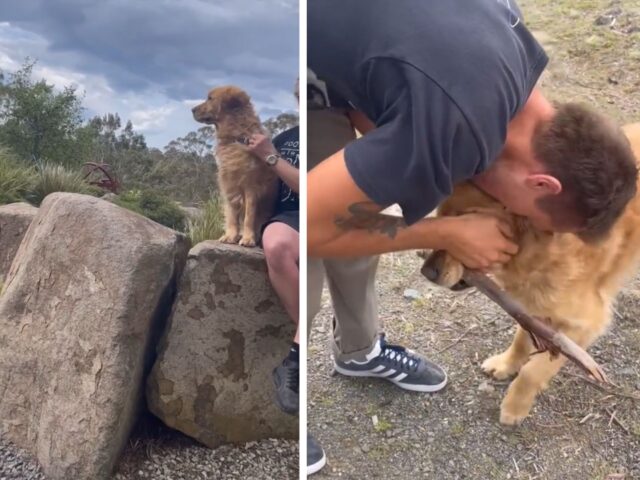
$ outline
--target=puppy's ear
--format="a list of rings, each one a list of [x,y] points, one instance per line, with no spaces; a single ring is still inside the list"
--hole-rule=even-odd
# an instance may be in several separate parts
[[[229,97],[225,99],[223,103],[225,109],[230,110],[234,110],[239,109],[245,106],[250,101],[247,95],[243,93],[239,93]]]

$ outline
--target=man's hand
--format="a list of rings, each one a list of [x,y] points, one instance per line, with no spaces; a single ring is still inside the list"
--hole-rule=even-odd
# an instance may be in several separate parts
[[[263,161],[265,161],[269,155],[279,155],[275,148],[268,136],[258,133],[254,134],[249,138],[248,147],[251,153],[255,155]]]
[[[448,222],[445,235],[448,239],[444,248],[455,258],[468,268],[475,269],[486,269],[497,263],[506,263],[518,250],[518,246],[510,240],[513,235],[511,227],[507,222],[493,215],[478,213],[472,213],[454,217],[440,217]]]

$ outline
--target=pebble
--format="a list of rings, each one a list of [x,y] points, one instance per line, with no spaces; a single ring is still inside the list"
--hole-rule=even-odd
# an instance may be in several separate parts
[[[403,295],[405,299],[413,300],[417,300],[421,298],[421,293],[414,289],[405,289]]]
[[[597,17],[594,23],[597,26],[607,26],[612,25],[613,21],[614,23],[615,17],[612,15],[602,15],[598,17]]]
[[[495,391],[495,387],[486,381],[484,381],[479,385],[478,390],[482,392],[493,392]]]

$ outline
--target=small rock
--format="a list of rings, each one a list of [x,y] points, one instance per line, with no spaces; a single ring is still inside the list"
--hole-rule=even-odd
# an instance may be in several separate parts
[[[421,295],[417,290],[413,289],[405,289],[403,295],[405,299],[413,300],[417,300],[421,298]]]
[[[482,392],[493,392],[495,391],[495,387],[487,382],[488,381],[484,381],[479,385],[478,390]]]
[[[612,15],[602,15],[598,17],[597,17],[594,23],[597,26],[608,26],[612,25],[616,18]]]

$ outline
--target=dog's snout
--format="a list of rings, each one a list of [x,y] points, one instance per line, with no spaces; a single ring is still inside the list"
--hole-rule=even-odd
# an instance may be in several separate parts
[[[426,264],[423,270],[424,275],[426,276],[429,281],[435,282],[438,280],[440,272],[437,266],[435,265],[430,265]]]
[[[195,107],[192,107],[191,111],[193,112],[191,113],[195,113],[197,109],[197,106],[193,106]]]
[[[430,281],[434,283],[439,283],[441,275],[443,274],[444,268],[444,261],[445,253],[442,251],[433,251],[427,258],[423,265],[421,271],[424,276]]]

